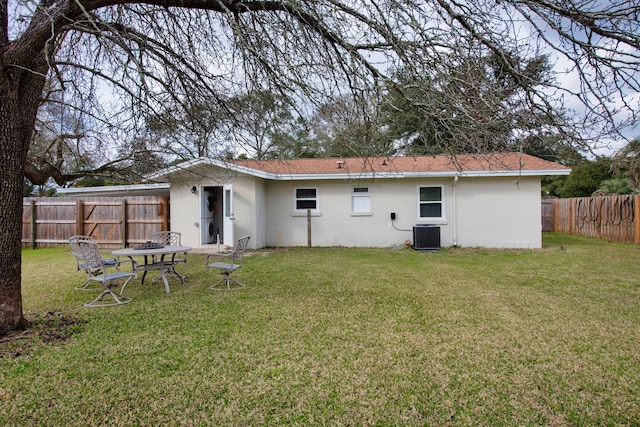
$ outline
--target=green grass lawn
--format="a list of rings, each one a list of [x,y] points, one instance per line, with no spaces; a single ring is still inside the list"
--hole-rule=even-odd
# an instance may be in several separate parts
[[[178,267],[189,276],[185,286],[173,281],[171,294],[166,294],[161,283],[132,281],[124,293],[134,299],[129,305],[103,308],[82,308],[96,293],[72,289],[83,280],[67,248],[23,251],[24,311],[31,320],[44,319],[49,311],[79,320],[70,339],[47,342],[37,337],[3,344],[0,360],[0,426],[170,425],[640,425],[640,247],[562,235],[545,235],[542,250],[447,249],[434,253],[387,249],[303,248],[263,250],[252,254],[236,274],[248,287],[234,291],[212,291],[207,288],[218,276],[204,270],[204,256],[190,253],[187,264]]]

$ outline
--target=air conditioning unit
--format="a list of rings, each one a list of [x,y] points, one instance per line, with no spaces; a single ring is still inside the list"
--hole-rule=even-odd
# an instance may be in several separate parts
[[[440,226],[419,224],[413,227],[413,248],[416,250],[428,250],[435,251],[440,248]]]

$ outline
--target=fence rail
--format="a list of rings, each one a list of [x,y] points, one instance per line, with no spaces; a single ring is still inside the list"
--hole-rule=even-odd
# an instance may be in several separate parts
[[[68,238],[74,235],[89,235],[105,249],[118,248],[147,241],[154,232],[169,230],[169,197],[141,196],[123,197],[51,198],[27,198],[23,199],[22,246],[32,248],[68,245]]]
[[[640,195],[609,195],[605,196],[599,196],[563,199],[543,199],[542,204],[542,221],[543,231],[549,231],[581,235],[614,241],[640,243]]]

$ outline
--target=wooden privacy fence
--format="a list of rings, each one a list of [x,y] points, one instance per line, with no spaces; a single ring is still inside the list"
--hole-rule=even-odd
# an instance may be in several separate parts
[[[147,241],[154,232],[169,230],[169,197],[138,196],[128,197],[44,198],[24,198],[23,204],[22,246],[36,248],[68,245],[68,238],[74,235],[89,235],[105,249],[124,247]]]
[[[599,196],[563,199],[542,199],[542,219],[543,231],[547,231],[574,234],[614,241],[640,243],[640,195],[609,195],[605,196]]]

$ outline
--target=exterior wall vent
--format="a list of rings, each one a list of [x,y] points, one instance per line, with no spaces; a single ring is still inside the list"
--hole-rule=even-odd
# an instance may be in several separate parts
[[[440,226],[419,224],[413,227],[413,248],[416,250],[426,250],[437,251],[440,247]]]

